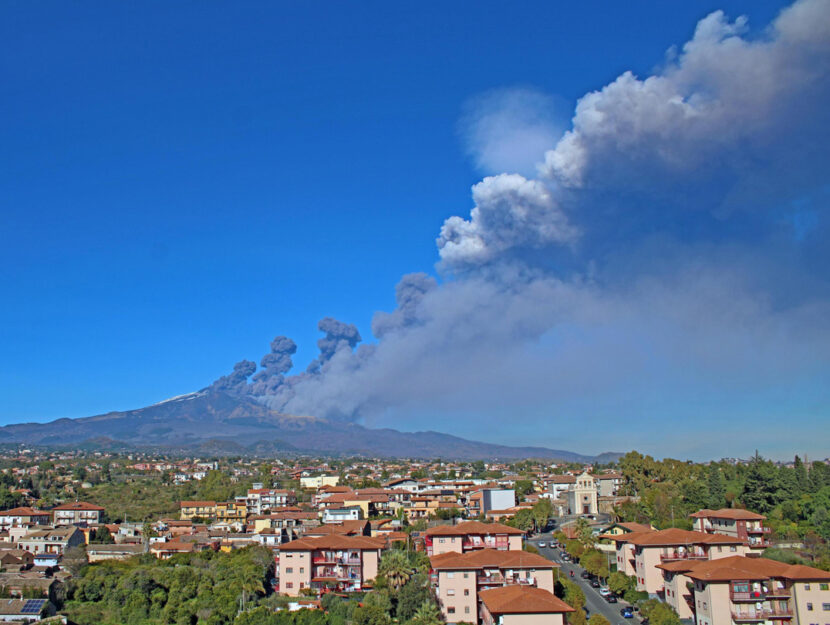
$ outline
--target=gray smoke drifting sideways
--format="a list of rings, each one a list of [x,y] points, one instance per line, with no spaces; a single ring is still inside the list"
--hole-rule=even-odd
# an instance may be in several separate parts
[[[535,180],[512,172],[488,177],[474,186],[470,216],[447,218],[437,238],[441,282],[424,273],[405,275],[396,288],[396,310],[376,313],[371,324],[376,343],[362,345],[357,327],[327,317],[320,321],[319,355],[302,374],[287,375],[296,346],[286,338],[265,357],[251,385],[239,381],[253,363],[242,363],[213,387],[251,394],[268,406],[287,413],[370,420],[426,413],[482,423],[502,419],[507,410],[536,422],[567,415],[585,415],[612,424],[623,405],[629,418],[643,420],[669,409],[678,418],[702,402],[724,411],[751,411],[757,402],[775,406],[774,391],[802,399],[804,412],[828,399],[815,383],[830,367],[830,257],[828,213],[830,181],[830,1],[798,0],[761,33],[750,33],[745,17],[730,22],[719,10],[700,21],[691,41],[668,54],[662,69],[642,80],[629,72],[579,100],[570,127],[546,153]],[[477,144],[518,146],[504,136],[504,122],[494,143],[475,132]]]

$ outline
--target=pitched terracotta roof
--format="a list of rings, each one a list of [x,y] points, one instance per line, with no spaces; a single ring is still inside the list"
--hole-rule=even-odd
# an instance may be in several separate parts
[[[301,538],[284,544],[280,546],[280,551],[310,551],[322,549],[350,549],[373,550],[384,548],[386,543],[385,539],[357,536],[329,535],[316,538]]]
[[[720,534],[711,534],[674,528],[670,529],[631,533],[618,536],[606,536],[612,540],[627,542],[636,546],[676,546],[694,544],[744,544],[744,540],[739,538]]]
[[[0,512],[0,516],[41,516],[50,515],[49,511],[40,510],[29,507],[18,507]]]
[[[736,520],[766,520],[766,516],[743,509],[722,508],[724,509],[714,510],[704,509],[688,515],[693,518],[714,518]]]
[[[453,525],[443,525],[430,528],[426,531],[426,535],[431,536],[454,536],[477,535],[496,535],[500,534],[515,535],[525,535],[522,530],[497,523],[485,523],[477,521],[468,521]]]
[[[511,614],[561,614],[575,611],[574,609],[548,591],[540,588],[517,585],[509,585],[503,587],[479,591],[479,597],[490,613],[494,615]]]
[[[485,567],[551,569],[559,565],[539,555],[521,550],[505,551],[490,549],[482,549],[465,553],[449,552],[430,557],[431,569],[438,570],[476,569]]]
[[[216,501],[180,501],[180,507],[209,507],[216,506]]]
[[[762,580],[772,578],[781,578],[793,580],[818,581],[830,580],[830,572],[803,565],[792,565],[760,557],[732,556],[730,557],[707,561],[697,561],[689,564],[687,575],[692,579],[711,582],[723,582],[737,580]]]
[[[72,502],[53,507],[53,510],[58,510],[62,511],[66,510],[71,511],[105,511],[104,507],[85,502]]]

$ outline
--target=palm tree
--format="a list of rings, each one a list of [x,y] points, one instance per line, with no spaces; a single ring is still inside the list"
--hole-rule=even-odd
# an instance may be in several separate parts
[[[407,556],[403,551],[393,550],[385,553],[382,557],[378,572],[385,577],[393,591],[397,593],[407,582],[412,574],[412,567]]]

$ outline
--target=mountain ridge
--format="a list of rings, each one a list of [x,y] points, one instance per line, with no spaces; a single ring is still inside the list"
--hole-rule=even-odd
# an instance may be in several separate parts
[[[335,456],[358,455],[381,457],[443,458],[464,460],[537,458],[575,462],[611,462],[623,454],[608,452],[595,456],[537,446],[509,446],[470,440],[436,431],[403,432],[389,428],[368,428],[355,423],[330,420],[313,416],[288,415],[273,410],[248,397],[209,389],[197,392],[181,395],[138,409],[111,412],[73,419],[62,418],[46,423],[19,423],[0,427],[0,443],[61,447],[116,449],[127,448],[170,451],[210,453],[214,455],[272,455],[276,453],[314,454]]]

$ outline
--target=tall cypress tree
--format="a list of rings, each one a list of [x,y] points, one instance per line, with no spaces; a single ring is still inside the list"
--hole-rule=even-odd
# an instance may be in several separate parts
[[[794,465],[795,479],[798,491],[796,495],[800,496],[808,492],[809,488],[809,480],[806,467],[798,455],[796,455],[794,461]]]
[[[708,470],[708,481],[709,499],[708,506],[712,509],[717,510],[725,507],[727,502],[725,496],[725,481],[718,465],[710,463]]]

